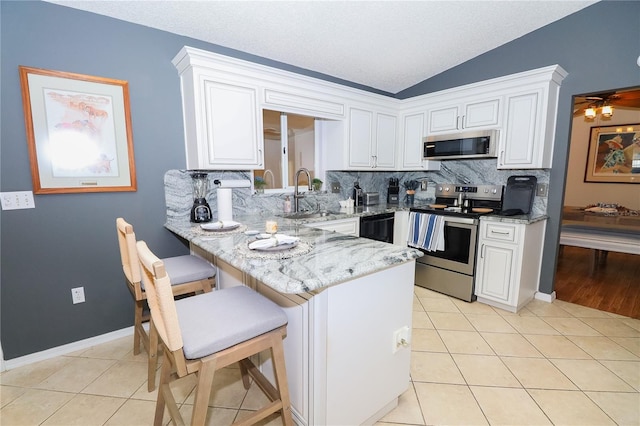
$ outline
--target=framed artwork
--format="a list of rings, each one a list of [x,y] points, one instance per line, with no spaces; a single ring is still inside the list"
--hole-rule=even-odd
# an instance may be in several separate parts
[[[615,183],[640,183],[640,124],[628,124],[604,127],[591,127],[587,162],[584,182]]]
[[[93,76],[19,66],[27,139],[33,184],[33,193],[38,194],[125,191],[137,191],[128,90],[128,82]]]

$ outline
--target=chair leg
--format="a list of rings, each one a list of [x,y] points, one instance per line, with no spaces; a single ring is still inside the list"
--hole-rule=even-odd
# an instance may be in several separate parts
[[[169,384],[169,380],[171,373],[172,366],[170,361],[167,356],[164,362],[162,367],[157,398],[155,414],[154,421],[154,426],[162,426],[165,406],[165,390],[170,392]]]
[[[210,398],[217,361],[214,357],[213,359],[201,363],[197,376],[197,382],[193,409],[191,423],[192,426],[202,426],[205,424],[208,408],[209,398]]]
[[[140,348],[141,340],[145,339],[145,336],[143,334],[142,323],[144,302],[140,300],[141,301],[135,301],[134,312],[134,349],[133,351],[134,355],[138,355],[140,352]]]
[[[241,360],[240,362],[238,362],[241,374],[243,384],[244,388],[248,390],[250,388],[251,382],[249,374],[248,375],[248,370],[245,365]]]
[[[148,354],[148,392],[152,392],[155,388],[155,377],[157,368],[158,360],[157,350],[158,346],[158,333],[151,318],[149,321],[149,333],[148,337],[149,341]]]
[[[293,425],[290,400],[287,377],[286,373],[284,352],[282,340],[284,336],[273,336],[273,344],[271,349],[276,383],[282,405],[282,421],[285,426],[289,426]]]

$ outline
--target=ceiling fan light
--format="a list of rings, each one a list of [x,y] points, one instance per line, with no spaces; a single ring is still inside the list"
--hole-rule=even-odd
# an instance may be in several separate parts
[[[585,117],[588,119],[592,119],[596,117],[596,112],[594,108],[592,107],[590,107],[585,110]]]
[[[608,105],[604,105],[602,108],[602,112],[601,112],[603,116],[608,118],[612,116],[613,114],[613,110],[612,106]]]

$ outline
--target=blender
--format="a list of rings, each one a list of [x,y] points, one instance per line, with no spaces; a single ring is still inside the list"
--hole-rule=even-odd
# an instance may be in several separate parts
[[[210,222],[212,218],[211,209],[205,198],[208,191],[208,186],[207,173],[191,173],[194,201],[191,211],[191,217],[190,215],[191,222],[198,223]]]

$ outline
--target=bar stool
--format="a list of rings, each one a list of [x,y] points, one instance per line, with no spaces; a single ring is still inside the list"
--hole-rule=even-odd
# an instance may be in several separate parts
[[[137,246],[144,285],[147,290],[147,298],[153,322],[161,339],[165,357],[162,367],[154,421],[157,426],[162,425],[165,406],[175,424],[184,424],[170,386],[171,381],[195,373],[197,380],[191,425],[204,425],[206,418],[215,371],[238,361],[245,389],[250,387],[250,375],[271,402],[244,420],[240,424],[253,424],[280,410],[284,425],[292,425],[290,402],[282,341],[286,334],[287,317],[283,310],[273,302],[245,286],[238,286],[175,301],[171,292],[171,281],[166,272],[164,263],[151,252],[144,241],[138,241]],[[248,357],[270,348],[276,385],[274,387]]]
[[[149,323],[149,334],[145,330],[142,323],[149,320],[149,316],[143,314],[144,307],[147,297],[145,288],[141,281],[141,276],[136,245],[136,239],[133,226],[121,218],[116,218],[116,225],[122,263],[127,285],[135,301],[134,310],[134,355],[140,353],[140,341],[143,344],[148,354],[148,392],[155,390],[155,375],[157,368],[157,358],[158,336],[151,321]],[[193,255],[183,255],[163,259],[167,273],[171,277],[172,283],[171,289],[174,296],[188,295],[198,292],[211,292],[215,282],[216,269],[204,260]]]

